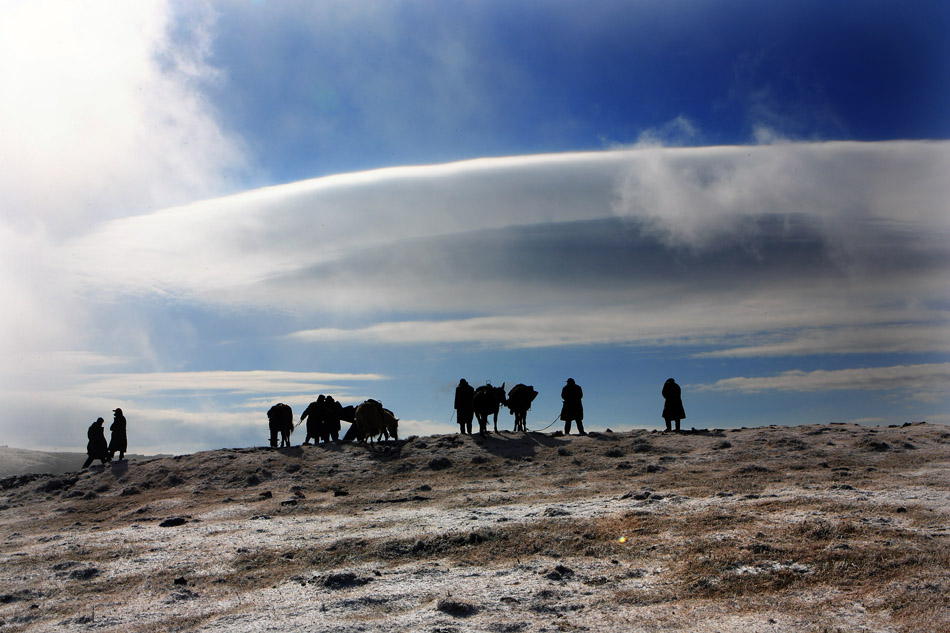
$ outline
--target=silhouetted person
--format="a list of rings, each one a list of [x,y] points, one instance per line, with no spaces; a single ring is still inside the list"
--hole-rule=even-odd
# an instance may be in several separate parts
[[[341,420],[343,409],[342,405],[331,396],[327,396],[325,401],[326,411],[326,415],[324,419],[324,441],[328,443],[331,439],[335,442],[339,441],[339,435],[341,428]]]
[[[127,422],[120,407],[114,410],[114,420],[110,427],[111,435],[110,442],[108,447],[110,460],[114,458],[116,452],[119,452],[119,462],[123,459],[124,455],[127,450]]]
[[[581,387],[575,383],[574,379],[568,378],[565,386],[562,388],[561,395],[563,402],[560,419],[565,422],[564,433],[569,435],[572,421],[576,421],[578,433],[581,435],[586,435],[583,426],[583,409],[582,402],[583,392]]]
[[[460,427],[460,434],[472,434],[472,424],[474,413],[474,406],[473,402],[475,390],[463,377],[460,381],[455,391],[454,407],[457,413],[457,421]]]
[[[109,460],[109,452],[104,433],[104,419],[100,417],[91,424],[87,432],[88,441],[87,446],[87,459],[81,468],[88,468],[95,459],[99,459],[104,466]]]
[[[672,377],[666,380],[662,389],[662,395],[665,401],[662,417],[664,418],[666,426],[666,431],[671,431],[671,422],[675,422],[675,431],[680,431],[680,421],[686,417],[681,397],[681,388]]]
[[[315,444],[319,443],[321,437],[324,433],[324,422],[326,415],[325,395],[320,394],[317,400],[309,404],[300,417],[301,421],[306,420],[306,438],[303,444],[309,444],[311,438],[313,438]]]

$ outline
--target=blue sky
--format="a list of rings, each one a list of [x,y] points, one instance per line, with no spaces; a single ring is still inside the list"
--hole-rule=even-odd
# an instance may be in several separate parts
[[[267,407],[284,400],[298,413],[320,392],[351,403],[377,397],[400,417],[403,434],[452,433],[452,395],[456,381],[533,384],[540,393],[528,418],[529,428],[547,427],[560,410],[559,390],[570,376],[584,388],[588,429],[659,428],[662,382],[672,375],[683,386],[688,428],[857,421],[863,423],[950,422],[950,190],[949,6],[942,2],[510,2],[347,2],[10,2],[0,32],[0,286],[7,305],[0,316],[0,443],[27,448],[82,449],[88,423],[119,405],[127,412],[131,451],[178,452],[264,443]]]

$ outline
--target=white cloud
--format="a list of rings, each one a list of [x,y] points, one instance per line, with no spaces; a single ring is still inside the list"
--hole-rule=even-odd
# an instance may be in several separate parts
[[[310,315],[318,324],[328,313],[359,315],[366,325],[309,328],[293,335],[301,341],[355,340],[402,343],[461,342],[520,347],[598,343],[717,344],[716,337],[737,336],[719,356],[922,351],[935,336],[945,341],[947,314],[936,307],[950,298],[947,278],[950,217],[944,211],[946,188],[940,170],[950,171],[950,144],[930,142],[786,144],[763,147],[661,148],[476,160],[443,165],[394,168],[304,181],[111,222],[62,249],[72,280],[103,297],[160,296],[221,309],[285,310]],[[425,315],[422,319],[378,319],[379,313]]]
[[[798,331],[758,335],[751,344],[738,347],[731,347],[701,353],[696,356],[711,358],[744,358],[774,356],[794,356],[869,353],[950,353],[950,324],[897,323],[893,324],[819,329],[805,329]]]
[[[620,309],[562,310],[554,314],[536,314],[455,319],[387,321],[360,328],[319,328],[294,332],[288,337],[307,343],[353,341],[370,344],[414,345],[423,344],[471,344],[488,347],[522,348],[601,344],[623,344],[657,347],[676,346],[685,347],[720,346],[736,340],[756,339],[756,344],[697,353],[696,357],[727,358],[854,353],[912,353],[950,351],[947,327],[924,324],[902,324],[898,326],[875,326],[874,322],[896,316],[898,312],[856,315],[848,321],[867,325],[821,330],[810,329],[797,336],[794,329],[789,340],[777,335],[749,335],[749,331],[798,328],[803,323],[818,325],[840,322],[850,305],[846,302],[829,300],[820,309],[807,305],[808,297],[794,293],[786,296],[760,296],[758,301],[731,302],[726,298],[719,302],[690,304],[684,300],[672,314],[668,305],[654,301]],[[709,319],[710,311],[715,311],[717,319]]]
[[[377,374],[271,371],[252,371],[222,371],[127,373],[110,375],[92,375],[84,388],[86,392],[105,394],[109,393],[144,396],[170,392],[226,392],[248,394],[266,393],[275,395],[290,394],[315,394],[324,389],[341,388],[329,383],[386,380],[385,376]]]
[[[656,232],[672,244],[704,249],[725,238],[755,238],[760,228],[754,219],[773,214],[786,217],[800,215],[816,221],[820,230],[846,254],[880,246],[863,242],[871,222],[917,233],[925,226],[946,236],[950,225],[942,200],[947,188],[943,175],[950,167],[950,152],[946,143],[910,142],[869,143],[839,142],[835,143],[791,143],[749,147],[669,149],[655,149],[642,152],[631,162],[614,207],[618,215],[650,221]],[[938,236],[918,235],[929,242]]]
[[[140,213],[220,192],[227,172],[245,164],[239,144],[218,127],[211,108],[195,87],[195,79],[209,77],[214,71],[206,65],[209,13],[191,22],[194,28],[171,43],[171,4],[161,0],[121,3],[94,0],[80,4],[59,0],[6,3],[0,29],[0,163],[6,166],[0,173],[0,218],[26,231],[35,220],[45,223],[50,231],[70,233],[104,218]]]
[[[833,370],[802,371],[798,370],[787,371],[775,376],[763,377],[736,377],[719,380],[712,384],[692,385],[696,390],[747,393],[758,393],[772,391],[817,392],[847,390],[865,390],[869,391],[898,390],[912,392],[916,398],[929,401],[950,395],[950,363],[902,365],[886,367],[873,367]]]

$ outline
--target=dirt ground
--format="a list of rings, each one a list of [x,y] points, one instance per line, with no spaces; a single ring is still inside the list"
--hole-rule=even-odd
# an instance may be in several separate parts
[[[921,423],[892,428],[814,425],[671,434],[645,431],[592,433],[586,437],[505,433],[484,438],[454,435],[414,438],[372,446],[356,444],[232,449],[119,463],[75,473],[0,479],[0,633],[19,631],[425,631],[429,632],[654,631],[727,632],[950,631],[950,427]]]

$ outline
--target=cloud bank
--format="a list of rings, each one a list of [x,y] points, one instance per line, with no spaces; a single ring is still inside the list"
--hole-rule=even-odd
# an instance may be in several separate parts
[[[943,142],[891,142],[887,143],[807,143],[749,147],[647,148],[575,154],[531,156],[381,170],[299,182],[115,221],[66,244],[63,252],[77,285],[111,297],[153,295],[200,303],[218,310],[261,309],[301,313],[314,327],[284,333],[300,341],[359,341],[396,344],[461,343],[507,347],[598,344],[705,345],[710,356],[920,351],[937,336],[946,350],[950,217],[945,212],[945,174],[950,166],[950,144]],[[351,327],[323,325],[342,313]]]

